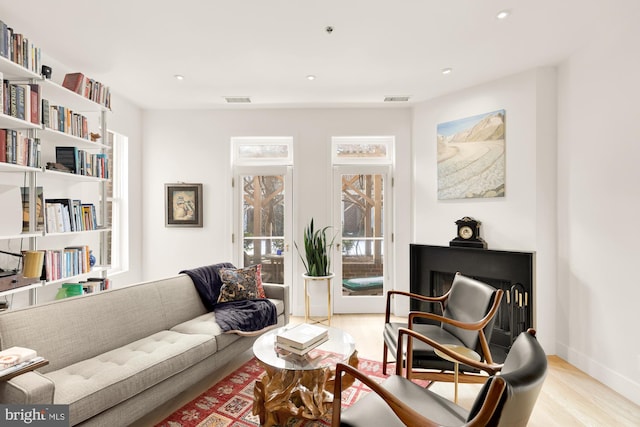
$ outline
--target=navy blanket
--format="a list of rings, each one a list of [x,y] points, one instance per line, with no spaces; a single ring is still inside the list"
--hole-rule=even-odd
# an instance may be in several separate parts
[[[217,303],[222,285],[219,273],[219,268],[236,268],[232,263],[220,263],[218,264],[210,265],[188,270],[184,270],[179,272],[189,275],[194,283],[198,293],[207,311],[211,312]]]
[[[236,268],[230,263],[221,263],[213,265],[205,266],[179,272],[190,276],[207,311],[215,313],[216,321],[224,332],[256,332],[277,324],[277,314],[275,305],[270,301],[266,299],[233,301],[221,303],[217,303],[222,285],[219,273],[219,268]]]
[[[264,329],[277,323],[277,314],[275,305],[270,301],[266,299],[258,299],[256,300],[245,300],[225,302],[216,305],[214,310],[216,321],[221,328],[223,332],[256,332]]]

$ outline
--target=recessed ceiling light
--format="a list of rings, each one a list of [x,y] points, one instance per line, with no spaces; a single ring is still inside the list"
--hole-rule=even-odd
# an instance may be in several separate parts
[[[443,68],[441,71],[443,75],[447,75],[452,73],[452,71],[453,71],[451,67],[446,67],[448,68]]]
[[[496,14],[496,18],[500,20],[503,20],[510,16],[511,12],[510,10],[502,10]]]
[[[179,74],[175,74],[177,75],[174,75],[175,79],[179,80],[180,81],[184,80],[184,76]]]
[[[312,81],[316,79],[316,76],[314,75],[308,75],[306,76],[307,80]]]

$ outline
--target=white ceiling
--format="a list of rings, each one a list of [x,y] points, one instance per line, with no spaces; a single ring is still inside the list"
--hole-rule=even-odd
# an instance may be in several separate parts
[[[228,108],[224,96],[250,96],[253,104],[234,106],[238,108],[266,107],[383,106],[384,96],[409,96],[411,104],[538,66],[555,65],[586,43],[610,30],[620,16],[637,10],[638,0],[231,0],[185,0],[174,2],[163,0],[55,0],[0,0],[0,19],[39,45],[47,56],[106,84],[115,92],[142,107],[151,109]],[[496,20],[495,15],[504,8],[513,11],[507,21]],[[447,77],[440,72],[446,66],[454,69]],[[327,35],[326,26],[334,26],[334,32]],[[182,82],[174,78],[175,74],[185,75]],[[310,73],[317,77],[313,82],[306,79]]]

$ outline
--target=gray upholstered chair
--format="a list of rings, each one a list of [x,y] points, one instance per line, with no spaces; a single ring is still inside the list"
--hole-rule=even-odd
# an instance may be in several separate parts
[[[498,426],[513,427],[526,426],[530,417],[546,376],[547,368],[547,361],[545,353],[535,337],[535,331],[530,329],[518,335],[503,365],[489,364],[467,360],[470,364],[491,373],[469,411],[401,376],[401,362],[397,366],[396,373],[379,384],[369,378],[353,367],[343,364],[337,364],[336,379],[349,374],[366,384],[373,391],[342,412],[340,398],[334,398],[332,427],[407,426]],[[420,334],[401,327],[399,339],[404,340],[405,335],[411,336],[410,340],[421,339]],[[335,381],[334,396],[340,396],[342,391],[341,381]],[[398,352],[398,360],[402,360],[402,352]]]
[[[418,378],[433,381],[454,381],[454,364],[437,355],[433,349],[437,344],[463,346],[473,350],[488,364],[493,363],[489,346],[496,314],[504,292],[475,279],[456,273],[449,291],[442,296],[430,297],[402,291],[388,291],[387,296],[384,331],[383,366],[383,373],[386,374],[388,350],[393,354],[397,353],[398,334],[399,328],[405,327],[416,331],[425,336],[426,340],[408,343],[406,361],[410,363],[409,378]],[[390,322],[391,299],[395,296],[404,296],[421,301],[440,303],[443,315],[416,311],[409,312],[408,323]],[[478,375],[478,370],[466,364],[459,364],[459,382],[470,382],[481,383],[486,381],[486,375]],[[428,319],[431,323],[417,323],[415,319]]]

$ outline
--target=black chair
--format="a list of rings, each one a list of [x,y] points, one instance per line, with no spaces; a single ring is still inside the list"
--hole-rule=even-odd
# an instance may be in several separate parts
[[[396,373],[379,384],[351,366],[339,363],[336,369],[336,379],[342,379],[342,375],[351,375],[366,384],[373,391],[342,412],[341,405],[342,381],[335,381],[334,392],[332,427],[409,426],[498,426],[513,427],[526,426],[530,417],[546,376],[547,368],[547,358],[542,348],[535,337],[535,331],[531,329],[518,335],[503,365],[487,364],[463,358],[459,360],[491,373],[469,411],[440,396],[428,389],[424,388],[401,376],[402,351],[397,353],[398,361]],[[403,341],[406,334],[410,340],[424,338],[415,332],[401,327],[399,337]]]
[[[409,342],[406,349],[410,354],[407,358],[407,363],[411,363],[412,368],[409,373],[409,378],[418,378],[433,381],[454,381],[454,364],[438,356],[434,351],[434,342],[439,344],[463,346],[475,351],[488,365],[493,363],[489,345],[495,320],[503,294],[503,290],[498,290],[487,284],[456,272],[449,292],[441,296],[430,297],[402,291],[388,291],[385,316],[383,358],[383,373],[386,374],[388,350],[396,354],[400,328],[404,327],[418,332],[428,339],[415,343]],[[395,296],[404,296],[421,301],[441,304],[442,315],[418,311],[410,311],[407,323],[390,322],[391,299]],[[478,375],[479,371],[466,364],[459,364],[459,382],[467,382],[483,383],[486,379],[486,375]],[[430,320],[431,324],[415,322],[421,318]]]

